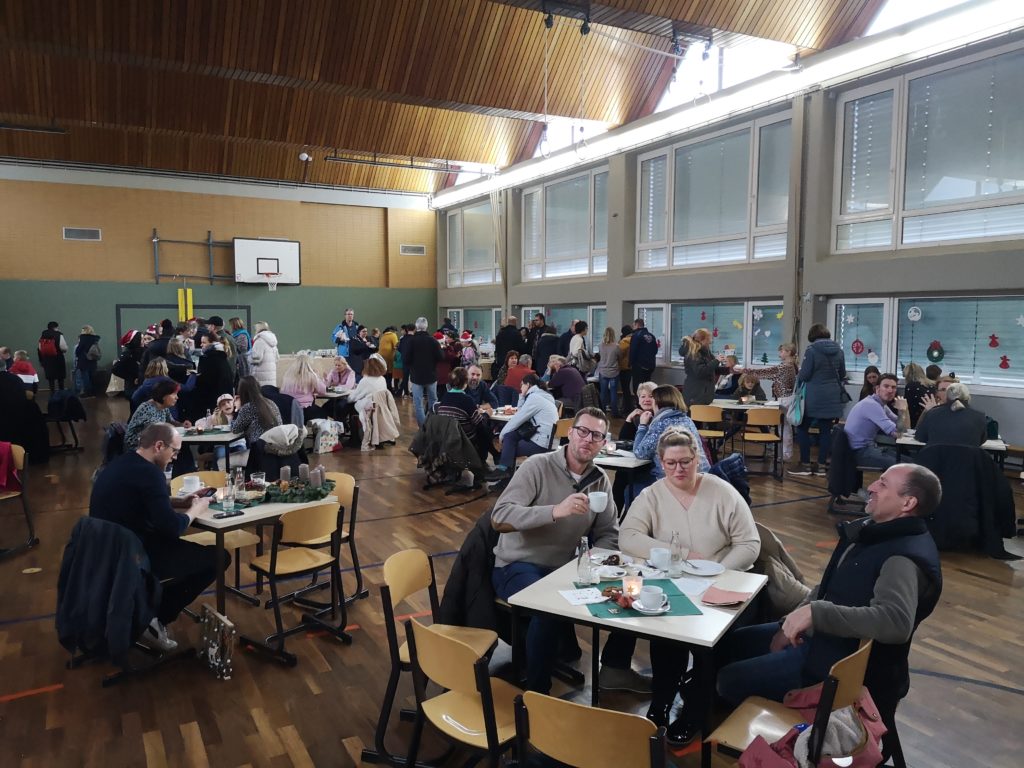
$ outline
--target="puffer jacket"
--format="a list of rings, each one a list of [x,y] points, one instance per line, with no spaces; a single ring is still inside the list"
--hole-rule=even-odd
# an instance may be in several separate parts
[[[264,330],[257,333],[254,338],[250,354],[251,366],[251,372],[261,386],[266,385],[277,386],[277,364],[279,357],[277,336],[271,330]]]
[[[805,418],[836,419],[842,417],[844,408],[841,396],[842,385],[840,381],[846,378],[845,358],[841,347],[832,339],[819,339],[807,346],[797,378],[798,382],[806,384],[805,403]]]

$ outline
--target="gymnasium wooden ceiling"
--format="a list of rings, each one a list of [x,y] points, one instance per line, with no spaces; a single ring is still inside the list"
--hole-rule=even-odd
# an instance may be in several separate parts
[[[452,175],[405,168],[323,161],[328,154],[421,165],[430,160],[482,163],[502,167],[533,155],[543,115],[544,28],[541,0],[6,0],[0,4],[0,124],[57,126],[64,134],[0,130],[0,156],[365,188],[432,192],[451,181]],[[593,28],[656,49],[670,51],[673,26],[685,42],[713,34],[716,42],[727,46],[752,36],[787,42],[806,52],[827,48],[862,34],[883,0],[605,0],[589,5]],[[580,36],[580,21],[558,16],[549,38],[549,114],[622,124],[651,112],[672,74],[670,59],[593,34]],[[309,164],[297,159],[304,150],[314,158]]]

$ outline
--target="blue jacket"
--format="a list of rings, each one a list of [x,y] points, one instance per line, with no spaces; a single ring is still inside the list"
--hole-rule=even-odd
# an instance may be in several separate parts
[[[695,424],[688,415],[669,407],[658,412],[649,425],[638,426],[633,449],[634,454],[640,459],[653,459],[654,465],[652,476],[657,479],[664,477],[665,473],[657,453],[657,444],[664,432],[670,429],[684,429],[692,435],[696,443],[699,472],[708,472],[710,465],[703,451],[703,443]]]
[[[658,345],[656,337],[647,328],[643,327],[635,330],[632,334],[629,350],[629,360],[631,369],[652,370],[656,368],[658,353]]]
[[[840,381],[846,379],[845,359],[842,349],[836,342],[830,339],[819,339],[807,346],[797,378],[798,382],[806,384],[805,407],[805,418],[837,419],[843,416],[843,402],[841,398],[842,385]]]
[[[337,355],[348,358],[349,352],[349,342],[340,342],[337,338],[339,334],[344,330],[350,340],[357,335],[358,329],[358,324],[354,322],[350,325],[343,322],[336,325],[331,335],[331,341],[337,345]]]

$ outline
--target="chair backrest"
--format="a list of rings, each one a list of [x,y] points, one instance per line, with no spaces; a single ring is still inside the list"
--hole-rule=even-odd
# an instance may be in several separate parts
[[[180,475],[173,478],[170,483],[170,491],[171,495],[176,495],[181,491],[186,477],[198,477],[203,485],[208,487],[223,488],[227,480],[225,472],[209,470],[211,471],[199,471]]]
[[[690,416],[693,421],[699,423],[717,423],[723,421],[722,408],[717,406],[705,405],[692,405],[690,408]]]
[[[415,663],[422,671],[425,676],[443,688],[471,695],[479,695],[475,665],[481,656],[467,644],[455,638],[444,635],[414,619],[410,619],[406,624],[411,649],[415,648]]]
[[[11,452],[14,469],[20,472],[25,469],[26,459],[26,451],[24,447],[11,443]]]
[[[335,487],[333,493],[338,499],[340,505],[344,507],[350,518],[354,512],[358,489],[355,479],[351,474],[338,472],[327,472],[324,477],[335,482]]]
[[[781,409],[765,407],[766,408],[752,408],[746,411],[746,422],[747,426],[773,426],[778,427],[781,423]]]
[[[872,640],[863,640],[857,651],[838,661],[833,665],[830,671],[830,677],[835,678],[837,682],[836,693],[831,707],[832,711],[847,707],[853,704],[860,694],[863,684],[872,647]]]
[[[409,549],[397,553],[389,557],[385,562],[383,568],[383,575],[385,584],[389,589],[392,609],[413,594],[430,586],[433,582],[433,572],[428,555],[420,549]]]
[[[334,533],[338,527],[338,507],[333,503],[328,502],[306,508],[294,510],[284,513],[279,519],[281,530],[280,540],[284,542],[305,542],[327,537]]]
[[[581,705],[531,691],[517,698],[516,723],[521,755],[527,743],[548,757],[576,768],[618,768],[623,765],[638,768],[665,764],[654,757],[659,753],[664,757],[664,742],[657,738],[658,730],[652,721],[639,715]],[[651,738],[655,738],[653,751]]]
[[[556,422],[555,429],[555,439],[568,438],[570,429],[571,429],[574,419],[572,418],[561,418]]]

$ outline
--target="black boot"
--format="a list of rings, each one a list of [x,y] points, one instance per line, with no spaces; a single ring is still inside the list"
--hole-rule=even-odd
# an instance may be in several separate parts
[[[647,719],[651,720],[657,727],[668,726],[671,713],[672,704],[662,704],[652,701],[651,705],[646,715]]]
[[[670,747],[680,747],[685,745],[694,739],[701,729],[688,715],[684,708],[679,716],[668,725],[666,736],[666,741]]]

